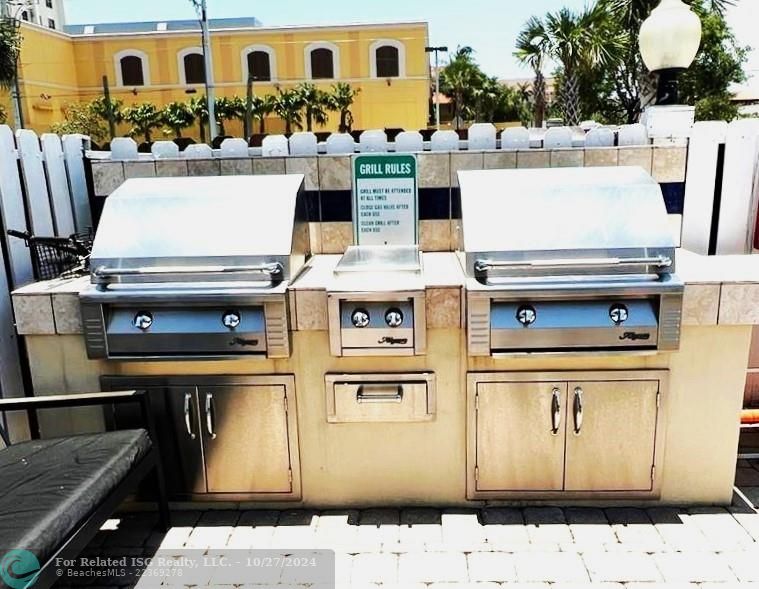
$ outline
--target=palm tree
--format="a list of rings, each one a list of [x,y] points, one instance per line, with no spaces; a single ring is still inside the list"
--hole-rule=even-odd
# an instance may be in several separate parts
[[[254,95],[252,107],[253,118],[259,120],[259,134],[265,134],[265,120],[267,116],[274,112],[275,97],[271,95],[266,95],[262,97]]]
[[[455,127],[459,128],[465,116],[471,109],[471,105],[467,104],[467,99],[472,98],[471,90],[479,86],[482,74],[473,58],[473,50],[470,46],[458,47],[449,62],[443,69],[440,76],[440,84],[441,92],[451,98],[453,105]]]
[[[547,54],[562,66],[561,106],[565,124],[576,125],[580,123],[579,86],[578,77],[584,68],[605,67],[618,62],[629,41],[628,33],[616,25],[606,3],[601,2],[578,13],[564,7],[555,13],[547,13],[544,22],[544,34],[540,42],[545,44]]]
[[[109,129],[112,120],[115,130],[115,125],[123,122],[124,118],[122,113],[123,107],[123,101],[116,99],[106,100],[105,96],[100,96],[90,102],[90,107],[93,113],[104,121],[109,124]],[[111,139],[115,138],[111,135]]]
[[[533,100],[533,126],[542,127],[546,108],[545,100],[546,96],[546,88],[543,68],[546,56],[546,36],[543,22],[538,18],[533,16],[527,21],[517,37],[515,56],[519,61],[530,66],[534,73],[534,78],[532,94]]]
[[[302,98],[299,92],[294,89],[289,89],[285,90],[279,89],[278,94],[274,97],[273,110],[285,123],[285,134],[291,134],[293,126],[300,130],[302,127],[302,117],[301,112],[304,106]]]
[[[151,129],[158,127],[161,123],[161,112],[151,103],[146,102],[128,107],[122,113],[123,119],[133,125],[131,132],[132,135],[137,134],[143,135],[147,143],[151,143]]]
[[[199,97],[192,97],[188,103],[188,107],[195,120],[197,120],[199,125],[199,134],[201,143],[206,143],[206,131],[205,126],[208,124],[209,116],[207,100],[205,96],[201,96]]]
[[[225,125],[225,121],[229,120],[238,119],[242,120],[245,115],[246,106],[244,100],[237,96],[231,97],[218,97],[215,101],[215,112],[219,129],[220,136],[226,135]]]
[[[329,109],[338,112],[340,117],[339,130],[340,133],[347,133],[351,131],[353,122],[353,117],[351,109],[356,97],[361,92],[360,88],[353,89],[348,83],[340,82],[332,85],[331,93],[329,95]]]
[[[182,130],[192,126],[195,121],[195,117],[187,103],[181,102],[171,102],[165,106],[161,114],[163,124],[173,131],[176,138],[182,137]]]
[[[310,132],[313,130],[313,123],[324,127],[328,120],[328,111],[330,103],[328,94],[309,83],[301,83],[295,89],[299,94],[304,106],[304,110],[306,125],[306,130]]]

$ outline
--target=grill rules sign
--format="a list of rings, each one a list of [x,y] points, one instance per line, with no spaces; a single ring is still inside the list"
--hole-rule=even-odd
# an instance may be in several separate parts
[[[411,154],[378,154],[374,155],[356,155],[353,159],[353,216],[355,243],[359,245],[414,245],[418,243],[418,217],[417,166],[416,156]]]

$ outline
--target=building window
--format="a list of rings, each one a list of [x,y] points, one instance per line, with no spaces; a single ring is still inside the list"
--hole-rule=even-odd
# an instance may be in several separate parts
[[[48,19],[48,27],[51,29],[56,29],[56,24],[54,19]]]
[[[399,70],[399,50],[395,47],[386,45],[378,48],[375,54],[376,56],[376,65],[377,77],[384,78],[397,77],[400,75]]]
[[[268,52],[260,50],[255,50],[247,53],[247,67],[248,75],[255,81],[269,81],[272,79],[271,70],[271,65],[270,56]]]
[[[23,20],[28,22],[30,19],[29,20],[29,15],[27,11],[22,11],[21,14],[22,21]]]
[[[200,53],[189,53],[184,56],[183,62],[186,84],[203,84],[206,82],[204,58]]]
[[[53,0],[46,0],[46,7],[52,9],[53,7]]]
[[[120,58],[121,84],[123,86],[141,86],[145,85],[145,80],[142,60],[139,56],[133,55],[128,55]]]
[[[334,79],[334,68],[333,53],[330,49],[320,48],[312,51],[310,55],[311,71],[311,78],[316,79]]]
[[[394,39],[378,39],[370,47],[370,76],[376,78],[384,78],[405,77],[405,45],[401,42]]]

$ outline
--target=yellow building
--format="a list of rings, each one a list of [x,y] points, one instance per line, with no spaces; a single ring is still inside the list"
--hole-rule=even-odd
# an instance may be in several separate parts
[[[302,82],[312,82],[326,91],[336,82],[345,82],[361,90],[352,108],[355,129],[392,128],[417,129],[427,127],[430,73],[425,48],[428,43],[428,28],[425,22],[328,26],[298,26],[262,27],[255,18],[211,20],[211,41],[214,67],[213,82],[217,96],[245,95],[248,74],[255,78],[254,91],[257,95],[271,94]],[[159,106],[174,101],[184,101],[204,93],[200,32],[197,21],[171,21],[165,22],[66,26],[63,32],[25,23],[21,27],[23,38],[19,76],[25,126],[43,132],[62,119],[65,106],[70,103],[87,101],[103,94],[103,76],[107,76],[113,98],[121,100],[127,105],[149,101]],[[283,124],[274,116],[266,122],[268,132],[282,131]],[[338,116],[334,113],[323,130],[337,130]],[[241,134],[240,122],[227,124],[227,132]],[[123,124],[118,131],[125,134],[129,127]]]

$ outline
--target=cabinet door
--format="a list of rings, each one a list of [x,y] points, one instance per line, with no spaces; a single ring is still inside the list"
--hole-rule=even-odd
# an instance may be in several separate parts
[[[166,388],[167,405],[172,427],[168,429],[172,439],[169,453],[162,450],[166,467],[166,475],[170,485],[180,494],[194,493],[198,494],[206,492],[206,484],[201,447],[201,423],[196,388],[191,386],[177,386]]]
[[[203,439],[208,493],[287,493],[292,491],[292,484],[287,412],[287,393],[285,385],[232,385],[198,387],[201,408]]]
[[[569,382],[569,395],[568,422],[566,428],[566,464],[565,487],[566,491],[645,491],[653,489],[653,473],[658,407],[659,382],[654,380],[638,381],[623,381]]]
[[[476,466],[475,475],[477,491],[560,491],[563,486],[564,462],[564,427],[566,415],[567,382],[485,382],[477,384],[475,405],[476,419]]]

